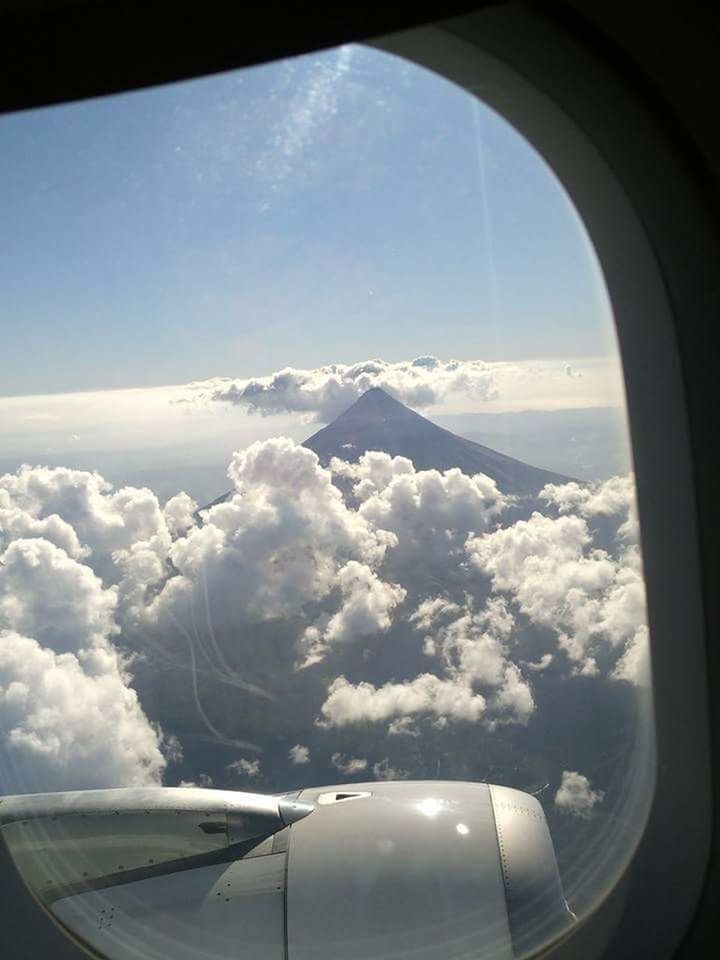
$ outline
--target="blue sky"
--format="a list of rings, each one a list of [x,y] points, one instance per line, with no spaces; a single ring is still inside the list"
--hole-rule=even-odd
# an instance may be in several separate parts
[[[288,364],[300,367],[381,357],[393,361],[423,354],[485,360],[605,356],[615,351],[609,311],[596,263],[574,209],[546,165],[510,126],[463,91],[427,71],[378,51],[353,46],[277,64],[132,94],[3,117],[0,122],[4,174],[0,184],[0,330],[0,395],[18,395],[182,383],[206,377],[263,375]]]

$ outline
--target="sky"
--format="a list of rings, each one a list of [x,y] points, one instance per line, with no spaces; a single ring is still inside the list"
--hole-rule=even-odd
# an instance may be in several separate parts
[[[181,384],[202,378],[260,376],[289,365],[303,368],[380,357],[390,362],[422,355],[489,360],[613,357],[615,350],[611,316],[599,270],[579,217],[552,173],[526,141],[500,117],[449,81],[388,54],[355,45],[314,55],[150,90],[6,116],[0,122],[4,174],[0,187],[1,395],[27,395]]]
[[[504,119],[449,81],[387,53],[354,45],[300,58],[139,92],[11,115],[0,120],[4,176],[0,185],[0,334],[0,470],[13,470],[23,461],[98,469],[116,483],[149,484],[163,495],[174,493],[177,470],[185,486],[201,499],[222,483],[229,453],[260,438],[281,434],[303,440],[323,413],[290,407],[259,418],[246,407],[207,399],[218,377],[236,385],[293,367],[314,383],[329,364],[406,363],[423,356],[496,364],[493,391],[434,391],[432,403],[414,405],[430,416],[624,408],[622,380],[609,302],[592,245],[568,196],[540,156]],[[562,461],[566,445],[547,435],[547,465],[575,476],[606,477],[625,452],[624,427],[608,426],[602,452],[593,462]],[[526,419],[526,439],[505,452],[537,460],[537,420]],[[468,424],[467,431],[499,433],[486,423]],[[416,395],[395,394],[412,406]]]

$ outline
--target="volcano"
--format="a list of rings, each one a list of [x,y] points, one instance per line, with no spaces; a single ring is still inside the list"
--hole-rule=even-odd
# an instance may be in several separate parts
[[[417,470],[435,469],[442,471],[455,467],[470,475],[482,473],[492,478],[504,493],[518,495],[535,495],[546,483],[566,483],[571,479],[521,462],[480,444],[456,435],[410,409],[380,388],[372,388],[329,424],[306,440],[303,445],[316,453],[325,467],[334,456],[355,463],[367,450],[377,450],[410,459]]]
[[[304,441],[303,446],[315,452],[323,466],[328,466],[334,456],[349,462],[356,462],[366,451],[373,450],[410,459],[417,470],[435,469],[441,471],[456,468],[469,475],[483,473],[492,478],[503,493],[519,496],[534,496],[548,483],[566,483],[573,479],[522,462],[485,446],[452,433],[410,409],[380,388],[370,388],[348,408],[329,424]],[[201,509],[206,509],[228,499],[234,491],[228,491]]]

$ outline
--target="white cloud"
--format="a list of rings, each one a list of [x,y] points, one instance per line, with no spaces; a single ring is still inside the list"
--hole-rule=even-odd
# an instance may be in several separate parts
[[[257,778],[261,773],[261,767],[259,759],[249,760],[244,758],[240,758],[226,766],[226,770],[233,772],[239,776],[251,779]]]
[[[639,550],[634,546],[626,547],[615,559],[603,550],[594,549],[586,521],[576,515],[564,515],[554,520],[535,512],[528,521],[520,521],[510,527],[467,540],[467,551],[471,562],[491,577],[494,590],[508,592],[531,621],[556,630],[561,645],[581,673],[590,674],[597,672],[596,654],[601,649],[607,653],[642,644],[646,625],[645,595]],[[633,672],[629,665],[622,675],[628,680]],[[640,678],[642,670],[633,673]]]
[[[448,677],[464,683],[474,690],[480,685],[487,698],[485,721],[490,727],[502,722],[526,723],[536,708],[530,686],[524,678],[518,666],[510,661],[507,644],[514,626],[514,620],[503,599],[493,599],[477,613],[469,600],[465,608],[460,608],[455,616],[441,626],[435,625],[432,634],[425,639],[425,653],[442,657]],[[415,613],[416,629],[422,629],[427,617],[428,605],[426,601]],[[446,605],[442,615],[447,616],[449,608],[454,605]],[[432,611],[437,615],[439,609],[436,603]]]
[[[32,467],[25,465],[15,473],[0,476],[0,541],[23,534],[48,540],[64,550],[69,556],[80,559],[108,584],[117,584],[120,609],[129,616],[143,605],[147,589],[160,583],[167,575],[166,559],[171,540],[171,533],[156,496],[148,489],[125,487],[116,491],[97,473],[66,468]]]
[[[212,777],[205,773],[199,773],[197,780],[186,781],[188,780],[182,780],[178,783],[178,787],[183,788],[196,788],[198,787],[207,789],[213,787],[213,781]]]
[[[331,757],[331,764],[340,772],[346,776],[352,776],[363,771],[367,768],[368,763],[367,759],[354,757],[348,758],[343,754],[339,752],[334,752]]]
[[[442,679],[430,673],[423,673],[412,680],[399,683],[389,682],[379,687],[367,682],[351,683],[342,675],[329,684],[327,697],[321,708],[321,726],[343,726],[357,723],[386,721],[395,717],[405,717],[416,714],[425,714],[457,720],[478,721],[486,711],[486,700],[482,695],[474,693],[465,682],[452,679]]]
[[[391,616],[395,607],[405,599],[406,591],[398,585],[384,582],[367,566],[351,560],[337,572],[337,582],[342,597],[340,609],[329,618],[324,629],[316,625],[305,629],[304,641],[307,651],[303,666],[308,666],[321,660],[329,648],[339,644],[344,644],[359,637],[368,636],[387,631],[391,625]]]
[[[409,776],[409,772],[400,768],[396,768],[391,765],[388,758],[387,757],[373,765],[373,773],[376,780],[386,781],[407,779]]]
[[[647,687],[651,686],[649,633],[647,626],[640,626],[635,634],[627,644],[622,655],[616,664],[611,676],[616,679],[628,681],[639,686]]]
[[[184,535],[195,522],[195,514],[199,506],[187,493],[181,492],[168,500],[163,509],[163,515],[168,528],[172,536]]]
[[[365,722],[392,721],[388,730],[392,734],[406,732],[411,717],[424,716],[470,722],[483,721],[490,729],[500,723],[526,723],[535,709],[532,691],[517,665],[509,660],[505,641],[511,633],[514,621],[503,600],[493,599],[479,614],[469,606],[462,608],[443,602],[443,610],[436,601],[425,601],[410,619],[415,621],[416,629],[424,628],[429,615],[452,616],[450,622],[435,628],[433,634],[425,638],[424,650],[428,655],[441,657],[444,662],[445,677],[425,673],[402,683],[390,682],[378,687],[366,682],[352,684],[344,677],[337,678],[328,688],[328,695],[322,706],[320,724],[329,727]]]
[[[161,622],[165,616],[188,620],[195,605],[202,611],[224,611],[231,622],[296,616],[309,604],[326,599],[337,582],[340,570],[351,560],[374,567],[381,561],[388,546],[395,542],[395,535],[374,529],[363,517],[346,507],[327,470],[321,467],[315,454],[284,437],[256,443],[234,455],[228,472],[236,487],[231,499],[204,512],[204,525],[191,528],[185,536],[174,541],[168,555],[179,575],[172,577],[148,607],[147,616]]]
[[[111,641],[120,632],[116,622],[118,587],[105,585],[88,563],[94,551],[104,550],[108,569],[115,569],[109,543],[134,547],[131,537],[147,531],[129,495],[107,504],[108,490],[99,476],[77,471],[22,468],[18,473],[0,476],[0,630],[3,636],[0,645],[0,742],[7,761],[7,773],[16,791],[44,790],[151,784],[159,782],[168,756],[177,750],[147,719],[132,688],[127,665]]]
[[[374,527],[394,533],[399,540],[392,553],[397,563],[417,563],[419,552],[425,563],[443,561],[451,551],[462,549],[468,533],[480,533],[490,528],[512,499],[499,491],[494,481],[484,474],[469,476],[456,468],[442,472],[434,470],[416,471],[410,460],[373,451],[365,454],[354,465],[333,458],[331,469],[336,475],[354,480],[353,496],[361,501],[358,514]]]
[[[624,404],[621,369],[616,359],[591,357],[581,359],[583,371],[580,377],[572,369],[569,377],[565,360],[522,361],[444,360],[431,356],[393,362],[374,358],[350,364],[332,364],[310,369],[287,367],[264,376],[249,378],[215,378],[186,384],[173,398],[173,402],[189,401],[197,408],[232,405],[263,414],[301,414],[321,422],[328,422],[346,409],[368,389],[379,387],[398,400],[414,408],[434,407],[444,412],[478,410],[499,412],[504,411],[551,410],[613,405],[622,408]]]
[[[458,604],[443,597],[435,597],[423,601],[408,619],[419,630],[429,631],[441,623],[453,618],[461,612],[461,608]]]
[[[135,549],[141,542],[150,545],[158,556],[165,556],[169,542],[169,534],[157,498],[149,489],[126,487],[116,490],[98,474],[66,468],[32,467],[25,465],[14,474],[0,476],[0,488],[11,505],[40,520],[56,515],[72,527],[79,541],[89,551],[85,561],[103,577],[112,579],[112,563],[114,553]]]
[[[561,784],[554,798],[554,803],[557,809],[566,814],[584,819],[590,819],[594,807],[604,799],[604,792],[599,790],[593,790],[587,777],[577,772],[564,770],[562,774]]]
[[[500,515],[510,502],[488,477],[452,471],[416,471],[409,460],[369,452],[355,465],[335,460],[328,471],[313,453],[284,437],[256,443],[233,456],[228,472],[235,488],[232,497],[195,520],[196,503],[184,493],[170,499],[163,510],[151,491],[129,487],[116,491],[96,473],[30,466],[0,478],[0,627],[9,638],[0,685],[2,747],[18,770],[34,767],[39,783],[78,785],[160,781],[168,748],[141,710],[124,662],[112,644],[122,625],[127,640],[139,626],[146,638],[174,636],[182,623],[212,634],[214,617],[233,627],[279,618],[288,623],[306,664],[343,651],[359,638],[382,636],[399,619],[399,607],[410,598],[415,611],[404,616],[436,671],[376,684],[339,677],[329,684],[318,722],[325,727],[382,722],[393,736],[417,736],[417,721],[482,723],[488,730],[502,723],[527,723],[536,708],[528,677],[547,668],[555,653],[545,653],[537,663],[514,662],[516,611],[554,631],[575,672],[646,684],[650,675],[640,550],[631,542],[634,504],[632,478],[615,478],[603,485],[550,485],[542,492],[554,515],[540,515],[497,530]],[[623,542],[615,555],[594,547],[588,517],[617,517]],[[76,705],[65,695],[72,681],[88,704],[90,722],[84,730]],[[368,767],[365,759],[334,754],[333,763],[347,775]],[[260,775],[260,761],[241,758],[228,768],[249,779]],[[310,750],[298,743],[288,753],[293,764],[308,763]],[[333,471],[354,489],[347,503],[333,482]],[[437,373],[433,358],[425,358],[416,369]],[[97,758],[100,735],[109,746],[103,764]],[[96,716],[104,702],[109,731]],[[50,732],[67,712],[62,735]],[[440,576],[442,596],[428,596]],[[489,585],[497,595],[485,600]]]
[[[420,736],[420,732],[417,728],[413,726],[413,718],[408,716],[397,718],[390,723],[388,727],[388,735],[395,736],[410,736],[415,738]]]
[[[0,627],[37,639],[40,644],[60,653],[70,651],[83,653],[89,648],[106,645],[107,638],[118,630],[113,619],[117,598],[116,588],[104,589],[100,580],[89,567],[69,557],[62,549],[43,539],[20,539],[12,542],[0,557]]]
[[[612,517],[617,515],[621,524],[618,531],[620,537],[629,542],[635,542],[638,537],[638,526],[634,474],[629,474],[624,476],[615,476],[604,482],[589,484],[581,484],[574,482],[560,485],[548,484],[540,492],[539,496],[557,507],[560,513],[575,512],[584,517],[601,516]]]
[[[333,364],[313,369],[297,369],[288,367],[267,376],[250,379],[219,378],[189,384],[187,389],[188,399],[217,401],[241,406],[260,414],[302,413],[327,423],[344,410],[369,389],[379,387],[400,401],[414,407],[425,407],[435,404],[452,394],[461,394],[471,400],[486,400],[496,397],[495,372],[498,368],[506,372],[510,365],[460,360],[443,361],[433,357],[421,357],[408,361],[391,362],[375,359],[352,364]]]
[[[8,491],[0,489],[0,550],[13,540],[25,538],[41,538],[50,542],[61,548],[72,558],[79,559],[85,556],[90,552],[88,548],[82,546],[73,527],[56,514],[50,514],[40,519],[12,504]]]
[[[405,457],[392,457],[383,451],[367,451],[354,463],[338,458],[332,458],[330,468],[336,476],[347,478],[353,482],[353,494],[359,501],[365,501],[375,494],[384,491],[396,477],[407,475],[415,475],[415,469],[411,460]]]
[[[0,634],[0,730],[4,792],[24,792],[157,785],[165,767],[160,734],[147,720],[117,654],[109,648],[95,654],[90,664],[84,662],[80,654],[54,651],[40,645],[36,640],[4,629]]]
[[[528,669],[534,672],[541,672],[547,669],[554,660],[554,656],[550,653],[546,653],[536,662],[523,662],[523,665]]]
[[[293,746],[288,753],[288,757],[292,764],[297,765],[304,765],[310,761],[310,749],[306,746],[298,743]]]

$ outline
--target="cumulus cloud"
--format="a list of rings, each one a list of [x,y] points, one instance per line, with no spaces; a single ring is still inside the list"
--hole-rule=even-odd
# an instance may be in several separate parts
[[[474,687],[480,686],[486,692],[488,711],[485,721],[492,725],[502,721],[526,723],[535,708],[530,685],[524,679],[518,666],[509,660],[506,642],[509,638],[514,626],[514,620],[504,600],[490,600],[482,611],[475,612],[470,603],[455,619],[436,629],[433,635],[426,637],[425,652],[441,656],[445,662],[447,675]]]
[[[633,541],[634,491],[631,478],[616,478],[601,485],[548,485],[541,494],[550,512],[499,527],[511,502],[486,475],[467,476],[460,471],[417,471],[410,460],[372,451],[352,465],[336,459],[325,469],[313,452],[283,437],[259,442],[233,455],[228,472],[234,488],[229,500],[197,513],[197,504],[183,492],[161,506],[151,491],[128,487],[115,491],[98,473],[31,466],[0,478],[0,629],[7,638],[0,676],[0,743],[14,770],[34,769],[40,789],[159,782],[172,746],[147,719],[130,684],[129,665],[115,647],[119,639],[209,635],[202,652],[213,650],[226,669],[221,644],[240,643],[244,632],[288,644],[287,670],[337,656],[339,675],[327,686],[317,723],[324,728],[381,723],[393,737],[415,737],[422,721],[443,728],[450,723],[527,724],[536,709],[531,685],[546,668],[562,669],[566,657],[533,648],[535,661],[519,660],[518,622],[521,617],[554,632],[574,672],[642,684],[649,683],[648,641],[640,551]],[[369,682],[344,658],[356,642],[373,637],[378,651],[398,636],[428,658],[426,666]],[[597,517],[614,517],[619,538],[611,549],[597,549],[590,520]],[[431,358],[420,358],[408,377],[449,376],[448,367]],[[367,759],[335,753],[330,762],[346,776],[367,768]],[[249,780],[260,776],[260,762],[241,757],[226,769]],[[309,748],[298,743],[287,754],[292,764],[309,763]],[[374,776],[403,776],[385,758],[373,767]],[[219,642],[212,630],[220,620],[227,629]],[[80,722],[82,701],[87,701],[89,722]],[[366,370],[347,380],[379,374]]]
[[[379,387],[398,400],[413,407],[429,407],[454,394],[461,394],[473,400],[490,400],[497,396],[496,369],[507,370],[508,364],[493,364],[480,361],[440,360],[430,355],[407,361],[392,362],[376,359],[350,364],[334,364],[312,369],[297,369],[288,367],[264,377],[245,379],[218,378],[190,384],[187,389],[188,399],[231,403],[265,415],[284,413],[302,413],[323,422],[333,419],[369,389]]]
[[[201,610],[225,610],[230,621],[241,622],[250,618],[263,620],[298,615],[306,605],[325,599],[336,584],[339,571],[351,560],[373,566],[381,561],[388,546],[396,541],[392,534],[373,529],[365,519],[347,508],[328,471],[321,467],[316,454],[284,437],[256,443],[234,455],[228,472],[236,491],[228,501],[204,511],[204,522],[173,542],[167,554],[179,575],[170,578],[148,607],[146,615],[157,620],[167,616],[189,620],[196,603]]]
[[[650,666],[650,655],[649,634],[647,626],[642,625],[637,630],[625,647],[623,653],[617,662],[611,676],[615,679],[628,681],[638,686],[649,687],[651,683]]]
[[[629,542],[635,542],[638,537],[638,526],[634,474],[630,474],[623,476],[615,476],[602,483],[582,484],[575,482],[560,485],[548,484],[540,492],[539,497],[556,506],[560,513],[574,512],[584,517],[602,516],[609,517],[619,517],[620,523],[618,533],[621,538]]]
[[[288,754],[288,758],[293,765],[302,765],[307,764],[310,760],[310,749],[306,746],[298,743],[291,747]]]
[[[329,648],[335,645],[346,643],[357,638],[387,631],[391,625],[393,609],[406,598],[406,590],[398,585],[384,582],[368,566],[351,560],[337,572],[337,583],[342,597],[340,609],[330,617],[324,627],[313,626],[306,629],[304,636],[304,644],[308,649],[302,666],[308,666],[321,660]]]
[[[261,770],[260,762],[258,759],[250,760],[244,758],[240,758],[226,766],[226,770],[234,773],[242,777],[250,779],[254,779],[260,776]]]
[[[130,616],[143,607],[148,591],[156,588],[168,575],[167,558],[173,534],[182,523],[182,510],[188,506],[185,493],[173,498],[166,518],[156,497],[149,489],[126,487],[116,490],[97,473],[66,468],[32,467],[25,465],[15,473],[0,477],[0,545],[20,536],[45,539],[64,550],[70,557],[81,560],[109,585],[117,586],[119,607],[123,616]]]
[[[194,788],[198,787],[207,789],[213,787],[213,781],[212,777],[205,773],[199,773],[197,780],[182,780],[177,784],[181,788]]]
[[[195,523],[195,517],[198,505],[187,493],[181,492],[168,500],[163,509],[163,515],[170,534],[175,537],[185,534]]]
[[[394,767],[391,765],[387,757],[373,765],[373,773],[376,780],[385,781],[407,779],[409,776],[409,772],[403,769]]]
[[[393,736],[410,736],[415,738],[420,736],[420,732],[417,728],[413,726],[413,719],[410,717],[399,717],[391,722],[388,727],[388,735]]]
[[[416,471],[411,461],[403,457],[391,457],[385,453],[373,451],[363,455],[356,464],[333,459],[330,466],[335,475],[353,481],[352,494],[360,503],[357,513],[374,527],[392,532],[398,540],[393,552],[396,563],[416,562],[420,552],[425,564],[443,560],[454,550],[461,550],[469,533],[480,533],[490,528],[513,499],[500,492],[493,480],[484,474],[469,476],[456,468],[442,472],[435,470]]]
[[[643,647],[647,642],[645,596],[639,549],[632,545],[624,548],[616,558],[592,546],[592,538],[585,519],[574,514],[551,518],[535,512],[528,521],[520,521],[510,527],[467,540],[467,551],[472,564],[491,577],[494,590],[507,592],[531,621],[557,631],[560,644],[580,672],[591,675],[597,672],[596,655],[615,651],[622,655],[631,647],[638,651],[615,676],[642,677],[642,669],[633,670],[631,662],[641,664]]]
[[[451,618],[443,625],[434,627],[433,633],[425,637],[424,650],[427,655],[441,657],[444,663],[444,677],[427,672],[402,683],[391,682],[378,686],[365,682],[351,684],[343,675],[330,684],[327,697],[321,708],[320,724],[326,726],[342,726],[354,723],[392,721],[387,732],[394,734],[410,732],[411,717],[428,716],[440,720],[477,722],[481,720],[490,728],[504,722],[526,723],[535,709],[531,688],[518,667],[510,661],[505,642],[511,633],[514,621],[503,600],[492,600],[480,613],[473,610],[471,600],[465,608],[438,598],[422,603],[410,619],[418,629],[426,629],[428,624],[437,624],[439,618]]]
[[[81,544],[73,527],[56,514],[52,514],[39,518],[13,505],[7,491],[0,489],[0,549],[17,539],[30,539],[41,538],[63,549],[68,556],[78,559],[88,555],[89,549]]]
[[[342,675],[329,685],[318,723],[329,727],[368,722],[391,722],[388,731],[396,735],[412,728],[413,718],[426,716],[438,723],[478,720],[491,729],[501,723],[527,723],[536,708],[531,686],[523,668],[530,674],[543,672],[556,660],[553,652],[544,653],[538,662],[514,662],[511,638],[515,628],[514,605],[532,622],[554,630],[577,675],[598,675],[598,660],[610,663],[609,676],[639,684],[649,683],[645,598],[639,549],[634,544],[623,545],[615,556],[596,548],[585,517],[599,515],[627,518],[633,499],[632,481],[624,478],[590,488],[574,484],[545,488],[544,497],[558,508],[560,516],[534,515],[504,528],[490,529],[489,517],[499,508],[484,489],[478,503],[470,483],[488,479],[463,477],[459,485],[461,506],[454,505],[441,475],[432,477],[434,496],[424,503],[416,481],[425,479],[407,461],[371,453],[353,465],[334,465],[339,472],[355,481],[354,495],[360,503],[358,513],[398,535],[398,551],[413,538],[415,527],[430,530],[435,541],[449,538],[453,526],[463,533],[465,553],[474,568],[488,577],[493,591],[506,595],[489,600],[478,610],[471,595],[462,604],[447,596],[425,598],[406,619],[424,636],[423,651],[443,664],[440,676],[428,671],[402,682],[352,683]],[[409,486],[412,491],[393,504],[396,488]],[[426,561],[431,552],[430,546],[420,554]],[[473,526],[486,530],[474,535]]]
[[[595,806],[603,800],[605,792],[598,790],[593,790],[587,777],[577,772],[564,770],[562,774],[561,782],[554,799],[554,804],[557,809],[568,815],[584,819],[590,819]]]
[[[176,752],[172,739],[166,742],[144,713],[133,689],[127,663],[115,647],[119,592],[117,584],[102,582],[100,571],[122,577],[112,552],[135,549],[134,538],[157,532],[150,491],[119,491],[117,497],[99,475],[81,471],[23,467],[17,473],[0,476],[0,657],[0,742],[14,790],[41,790],[151,784],[159,782],[169,756]]]
[[[43,539],[21,539],[11,542],[0,558],[0,626],[34,638],[57,653],[83,650],[105,644],[108,637],[117,630],[113,617],[117,600],[116,588],[105,589],[99,579],[89,567],[76,561],[52,543]]]
[[[161,638],[177,633],[178,625],[207,622],[212,631],[211,617],[224,613],[228,624],[297,616],[300,624],[313,609],[314,640],[307,644],[316,660],[331,646],[389,629],[394,608],[406,597],[401,586],[381,581],[375,570],[396,538],[347,507],[327,470],[321,467],[315,454],[286,439],[261,442],[234,456],[228,472],[236,490],[231,500],[206,512],[201,523],[196,522],[196,504],[184,493],[170,499],[163,511],[151,491],[127,487],[116,492],[98,473],[28,466],[0,479],[0,627],[31,639],[55,654],[71,653],[88,676],[115,674],[120,694],[130,681],[110,642],[122,628],[147,639],[155,629]],[[159,752],[161,742],[138,707],[137,721],[146,725]],[[137,777],[156,778],[165,761],[160,764]],[[251,777],[254,769],[240,766],[237,770]],[[68,782],[73,785],[72,767],[67,768]],[[58,672],[63,664],[51,661]]]
[[[78,653],[57,652],[42,646],[38,640],[4,629],[0,634],[0,731],[4,789],[8,792],[28,792],[125,786],[158,785],[165,765],[160,733],[147,721],[118,655],[110,649],[94,656],[89,667]]]
[[[429,631],[433,629],[438,625],[460,614],[462,608],[456,603],[444,597],[437,597],[424,600],[409,617],[409,622],[413,623],[418,630]]]
[[[368,764],[367,759],[354,757],[348,758],[343,754],[339,752],[334,752],[331,757],[331,764],[341,773],[346,776],[352,776],[366,769]]]
[[[339,726],[367,722],[383,722],[395,717],[405,717],[415,714],[426,714],[458,720],[476,721],[482,718],[486,708],[486,700],[481,694],[477,694],[463,681],[442,678],[430,673],[423,673],[412,680],[400,683],[390,682],[377,687],[368,682],[351,683],[343,676],[338,677],[329,685],[326,699],[321,708],[321,724],[327,726]]]
[[[394,609],[404,600],[405,590],[397,584],[384,582],[376,573],[388,548],[397,544],[396,534],[379,528],[345,503],[328,470],[321,466],[316,454],[285,437],[259,442],[234,455],[228,471],[235,490],[229,500],[202,512],[202,522],[172,541],[167,554],[173,573],[150,596],[147,583],[143,591],[149,602],[133,606],[144,629],[167,635],[168,626],[189,624],[211,635],[216,626],[231,625],[237,630],[248,624],[273,620],[297,623],[293,639],[297,646],[300,667],[319,662],[331,650],[359,638],[385,632],[390,627]]]
[[[523,664],[526,668],[534,672],[541,672],[547,669],[553,661],[554,659],[553,655],[549,653],[545,653],[538,662],[529,662],[525,661]]]
[[[85,555],[84,559],[101,577],[112,582],[115,578],[112,564],[125,553],[147,547],[159,557],[166,555],[170,537],[157,497],[148,489],[127,487],[114,491],[112,486],[97,473],[60,467],[54,468],[24,465],[16,473],[0,476],[0,507],[6,504],[36,520],[42,521],[55,516],[72,528]],[[46,532],[44,536],[65,550],[69,544]],[[74,548],[66,552],[79,557]]]

